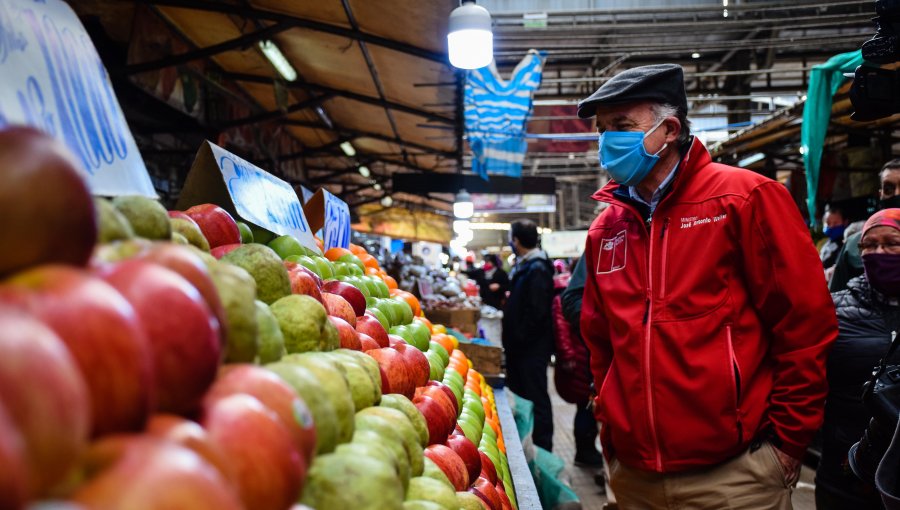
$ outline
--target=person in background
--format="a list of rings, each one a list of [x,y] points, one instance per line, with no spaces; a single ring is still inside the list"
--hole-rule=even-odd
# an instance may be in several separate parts
[[[599,160],[613,180],[593,196],[596,200],[611,203],[590,226],[585,250],[586,276],[580,331],[591,352],[591,366],[598,392],[595,404],[603,450],[610,466],[610,482],[620,508],[638,510],[688,508],[791,509],[791,491],[799,476],[802,456],[822,421],[826,388],[824,362],[837,333],[837,324],[819,258],[797,206],[783,184],[745,169],[714,163],[701,141],[690,135],[683,71],[679,65],[665,64],[631,68],[614,76],[577,107],[580,118],[595,118],[599,136]]]
[[[603,459],[595,444],[598,433],[597,423],[593,415],[591,403],[592,391],[591,387],[590,354],[580,335],[580,322],[582,299],[586,276],[584,257],[582,255],[578,260],[569,280],[559,296],[560,311],[566,323],[562,325],[557,319],[557,343],[556,364],[554,376],[558,393],[567,401],[576,405],[573,427],[575,449],[574,464],[589,467],[602,467]],[[568,336],[562,339],[559,334],[560,330],[568,332]]]
[[[823,217],[823,234],[827,237],[827,241],[821,248],[819,252],[820,258],[825,269],[831,268],[837,260],[838,253],[843,245],[844,239],[844,234],[849,222],[842,209],[829,204],[825,206],[825,211]]]
[[[877,212],[866,221],[859,246],[865,270],[864,274],[851,280],[846,289],[833,294],[840,333],[827,360],[827,376],[829,391],[826,398],[825,415],[822,431],[822,452],[816,475],[816,507],[820,510],[836,510],[881,508],[881,499],[873,484],[857,478],[851,471],[847,451],[864,433],[871,417],[862,400],[863,386],[891,344],[892,332],[900,328],[900,305],[897,300],[900,296],[900,209],[892,208]],[[896,359],[888,362],[895,364],[900,360]]]
[[[503,310],[503,304],[506,298],[506,293],[509,287],[509,276],[503,268],[499,257],[495,254],[487,254],[484,258],[484,263],[482,267],[483,275],[483,281],[479,282],[480,288],[480,293],[483,303],[493,307],[499,310]]]
[[[503,310],[502,331],[502,342],[506,358],[506,384],[513,392],[534,403],[534,421],[533,444],[552,452],[553,425],[552,410],[547,384],[547,369],[554,346],[553,325],[551,310],[553,295],[553,278],[554,270],[546,254],[538,246],[539,238],[536,224],[530,220],[524,219],[512,222],[509,235],[510,244],[516,257],[516,262],[511,274],[510,291]]]
[[[863,265],[858,246],[861,237],[861,233],[856,234],[847,236],[846,242],[838,255],[834,268],[833,275],[829,281],[829,291],[836,292],[845,289],[849,280],[863,273]],[[900,207],[900,157],[887,162],[879,173],[880,186],[879,191],[879,209],[896,208]]]

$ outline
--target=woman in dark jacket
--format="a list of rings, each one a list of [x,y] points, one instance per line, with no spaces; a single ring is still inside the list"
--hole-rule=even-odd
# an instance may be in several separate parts
[[[483,303],[502,311],[509,284],[509,279],[508,275],[503,268],[499,258],[496,254],[489,254],[485,256],[485,262],[483,266],[484,276],[483,283],[479,282],[480,288],[480,293]]]
[[[900,326],[900,215],[900,209],[886,209],[875,214],[865,224],[860,245],[865,271],[863,275],[850,280],[848,288],[833,294],[839,326],[839,335],[829,355],[827,366],[827,376],[829,387],[822,430],[823,436],[822,455],[816,475],[816,505],[819,510],[858,510],[883,508],[880,495],[872,483],[858,479],[851,470],[848,460],[848,450],[863,435],[871,416],[862,401],[863,386],[868,380],[891,344],[892,335]]]

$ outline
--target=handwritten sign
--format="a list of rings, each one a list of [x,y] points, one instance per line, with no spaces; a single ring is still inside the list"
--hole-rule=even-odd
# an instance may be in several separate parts
[[[292,235],[305,246],[315,249],[316,244],[298,197],[291,185],[249,162],[207,141],[201,147],[189,173],[177,205],[178,209],[183,210],[200,203],[215,203],[241,219],[280,235]]]
[[[154,188],[117,100],[107,73],[87,33],[72,9],[61,0],[0,0],[0,127],[17,124],[30,125],[62,140],[82,163],[80,169],[94,194],[103,195],[135,194],[156,197]]]
[[[350,211],[346,203],[323,188],[319,190],[305,203],[304,210],[312,228],[317,230],[321,228],[324,246],[326,250],[335,247],[348,248],[350,243],[351,229]]]

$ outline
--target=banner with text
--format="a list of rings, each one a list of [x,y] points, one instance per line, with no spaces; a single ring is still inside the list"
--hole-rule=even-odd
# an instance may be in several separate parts
[[[194,205],[205,203],[217,204],[243,220],[280,235],[292,235],[308,248],[316,249],[316,244],[299,199],[291,185],[249,162],[207,141],[201,147],[189,173],[177,205],[178,210],[184,210]]]
[[[325,251],[335,247],[349,248],[351,232],[351,223],[349,207],[344,201],[335,196],[322,187],[305,202],[304,211],[312,229],[318,232],[320,228]]]
[[[149,175],[119,105],[107,73],[88,34],[71,8],[61,0],[0,0],[0,127],[26,123],[63,141],[83,165],[81,169],[93,193],[99,195],[115,195],[134,194],[156,197]]]

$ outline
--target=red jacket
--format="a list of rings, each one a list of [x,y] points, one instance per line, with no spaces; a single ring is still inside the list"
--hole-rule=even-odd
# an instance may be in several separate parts
[[[589,351],[569,321],[565,318],[560,294],[566,287],[570,278],[568,272],[554,276],[554,288],[557,293],[552,302],[552,311],[554,326],[555,350],[556,362],[554,372],[554,381],[557,392],[564,401],[574,404],[582,405],[590,401],[592,376],[589,367]]]
[[[615,192],[619,186],[612,182],[595,194],[594,199],[612,204],[590,226],[585,256],[590,265],[584,293],[581,324],[582,335],[591,351],[591,366],[599,392],[595,405],[605,450],[627,466],[659,472],[672,472],[719,463],[744,451],[755,437],[771,430],[773,442],[784,452],[799,459],[822,420],[826,392],[825,363],[828,349],[838,334],[835,314],[819,258],[793,200],[782,184],[746,170],[713,163],[703,144],[695,139],[682,161],[668,194],[662,199],[647,226],[632,201]]]

